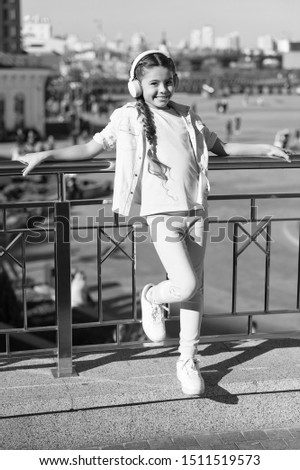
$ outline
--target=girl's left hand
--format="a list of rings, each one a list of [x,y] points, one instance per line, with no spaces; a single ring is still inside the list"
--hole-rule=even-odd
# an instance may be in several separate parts
[[[295,154],[294,153],[293,151],[287,149],[283,149],[279,147],[273,146],[271,146],[271,148],[269,152],[267,153],[268,157],[272,158],[281,159],[285,160],[286,162],[291,163],[290,156],[291,155]]]

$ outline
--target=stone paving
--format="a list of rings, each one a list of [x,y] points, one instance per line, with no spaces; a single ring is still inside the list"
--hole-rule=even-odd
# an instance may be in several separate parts
[[[300,450],[300,426],[291,428],[283,428],[232,432],[198,433],[172,437],[166,436],[162,439],[151,439],[132,442],[117,443],[112,445],[99,448],[105,450],[200,450]],[[99,449],[97,446],[90,449]]]
[[[191,450],[251,450],[300,449],[300,377],[299,338],[278,340],[242,341],[228,343],[202,344],[199,348],[202,364],[201,368],[206,384],[206,393],[200,397],[187,397],[183,395],[175,373],[177,347],[154,347],[94,353],[74,353],[75,376],[56,379],[53,374],[56,363],[55,357],[33,358],[2,358],[0,362],[1,377],[0,392],[0,449],[42,449],[63,450],[87,449],[128,450],[156,449]]]

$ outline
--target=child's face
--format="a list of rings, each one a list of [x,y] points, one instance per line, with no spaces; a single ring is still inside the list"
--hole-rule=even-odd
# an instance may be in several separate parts
[[[141,81],[141,84],[143,92],[143,96],[146,103],[151,107],[162,109],[166,108],[175,90],[174,83],[174,79],[172,71],[165,67],[161,66],[157,66],[147,69]]]

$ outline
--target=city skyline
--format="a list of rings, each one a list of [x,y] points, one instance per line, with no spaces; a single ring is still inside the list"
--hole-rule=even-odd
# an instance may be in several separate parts
[[[211,0],[207,2],[200,0],[185,0],[184,5],[182,0],[152,0],[151,4],[137,0],[108,0],[42,0],[21,0],[21,12],[22,18],[27,14],[32,15],[37,14],[43,17],[48,17],[52,24],[54,35],[75,34],[82,41],[89,41],[93,39],[100,27],[108,39],[115,39],[119,34],[128,42],[134,33],[143,33],[148,41],[153,44],[157,43],[164,33],[173,46],[184,40],[189,40],[191,32],[206,25],[211,25],[214,29],[215,36],[223,36],[237,30],[240,34],[242,47],[256,47],[257,36],[270,35],[276,39],[287,38],[293,41],[300,40],[298,20],[300,13],[300,0]],[[80,21],[83,11],[85,16],[85,21]]]

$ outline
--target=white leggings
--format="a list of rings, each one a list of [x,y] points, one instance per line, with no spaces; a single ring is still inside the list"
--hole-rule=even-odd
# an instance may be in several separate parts
[[[149,293],[149,300],[156,304],[180,302],[180,341],[179,352],[183,358],[193,357],[196,351],[200,336],[200,330],[203,313],[203,267],[208,227],[207,212],[201,209],[196,211],[167,213],[148,216],[147,221],[154,246],[169,278],[152,287]]]

